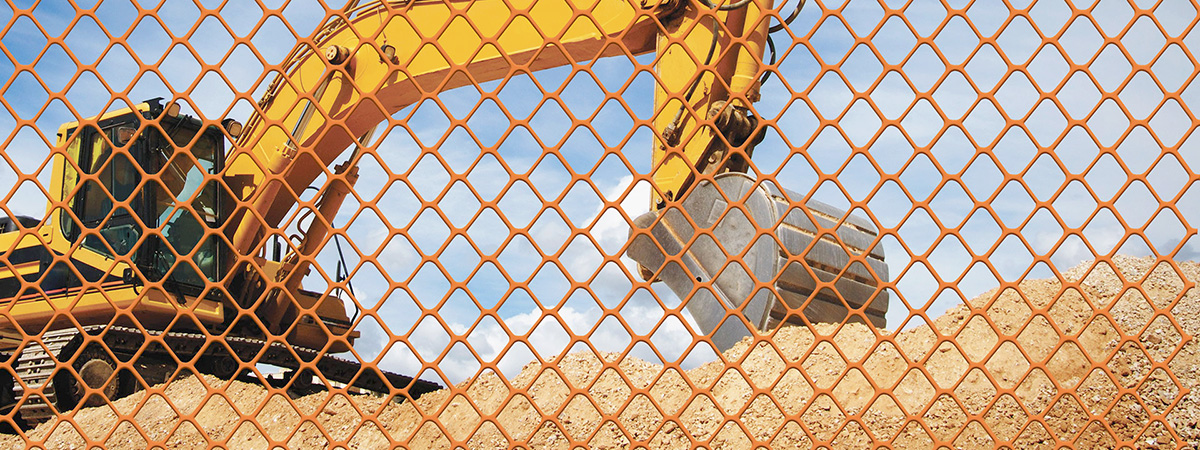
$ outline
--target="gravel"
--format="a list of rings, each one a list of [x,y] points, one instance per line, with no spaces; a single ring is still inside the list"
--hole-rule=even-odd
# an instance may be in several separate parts
[[[508,448],[510,440],[524,442],[529,448],[570,449],[574,440],[592,448],[808,448],[821,445],[833,448],[893,447],[1018,448],[1200,448],[1200,401],[1195,392],[1200,379],[1200,344],[1192,337],[1200,333],[1200,263],[1118,257],[1113,268],[1105,263],[1085,263],[1062,274],[1062,280],[1033,280],[989,292],[927,323],[896,333],[856,324],[782,328],[768,339],[742,342],[719,360],[688,371],[606,353],[570,353],[549,364],[531,363],[509,380],[490,372],[407,404],[375,396],[325,391],[289,401],[287,393],[247,383],[192,376],[39,426],[24,436],[0,437],[0,447],[88,448],[86,440],[114,449],[156,447],[171,448],[385,448],[398,441],[414,448]]]

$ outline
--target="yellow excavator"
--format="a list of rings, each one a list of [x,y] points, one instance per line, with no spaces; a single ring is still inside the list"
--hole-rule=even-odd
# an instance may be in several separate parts
[[[771,0],[740,0],[716,5],[707,0],[599,0],[584,6],[563,0],[409,1],[353,5],[333,15],[311,38],[295,46],[245,125],[234,120],[202,121],[180,113],[178,103],[158,99],[61,126],[52,157],[51,201],[42,220],[22,217],[0,220],[0,397],[2,420],[21,427],[85,405],[100,403],[176,376],[183,366],[230,378],[267,363],[297,374],[289,383],[342,384],[411,399],[440,386],[333,356],[350,350],[359,333],[335,287],[323,293],[304,291],[300,282],[330,238],[334,215],[353,188],[363,147],[375,127],[403,108],[450,89],[615,55],[634,56],[654,52],[655,105],[651,212],[635,220],[627,250],[648,280],[662,280],[680,296],[704,333],[722,350],[749,334],[766,332],[784,322],[863,320],[882,327],[888,294],[879,286],[888,274],[872,223],[747,176],[750,156],[766,129],[751,112],[765,74],[763,61],[777,17]],[[318,195],[307,201],[301,193],[323,176]],[[304,229],[289,237],[286,224],[303,224]],[[786,21],[794,18],[802,2],[796,0]]]

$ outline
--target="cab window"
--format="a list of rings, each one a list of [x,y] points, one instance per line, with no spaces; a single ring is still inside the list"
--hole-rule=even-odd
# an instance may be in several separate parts
[[[68,204],[79,220],[79,228],[67,214],[63,218],[64,233],[73,240],[82,234],[84,247],[110,256],[125,255],[132,251],[141,233],[131,208],[137,208],[142,196],[135,195],[141,176],[133,161],[130,143],[127,137],[129,126],[114,126],[101,130],[89,125],[80,130],[78,136],[67,148],[69,158],[78,163],[79,171],[69,164],[65,165],[63,189],[69,199]],[[114,141],[123,144],[114,148]]]
[[[154,198],[151,212],[161,230],[161,238],[155,236],[158,246],[152,265],[156,274],[185,285],[200,286],[220,280],[222,241],[214,230],[221,226],[218,181],[210,176],[217,173],[221,150],[219,141],[211,135],[186,126],[166,127],[169,139],[163,139],[160,135],[151,140],[151,157],[157,160],[158,182],[154,184]],[[186,259],[190,254],[190,264]]]

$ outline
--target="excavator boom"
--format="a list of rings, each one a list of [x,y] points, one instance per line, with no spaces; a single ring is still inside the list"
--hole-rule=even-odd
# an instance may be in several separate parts
[[[265,300],[267,324],[278,334],[304,311],[296,311],[287,295],[307,272],[306,264],[323,244],[337,209],[322,198],[300,205],[300,193],[323,173],[330,180],[333,205],[338,205],[353,183],[353,153],[338,172],[328,169],[365,135],[397,111],[445,90],[615,55],[634,56],[657,51],[654,127],[659,130],[653,150],[655,193],[651,202],[659,207],[680,199],[701,173],[713,174],[748,155],[748,139],[756,130],[747,108],[757,97],[757,86],[768,21],[759,8],[771,4],[747,2],[729,11],[671,0],[658,3],[621,0],[599,0],[582,12],[570,1],[489,1],[426,1],[370,3],[333,18],[311,42],[301,42],[283,65],[285,74],[272,83],[225,165],[224,180],[240,203],[225,231],[236,255],[255,255],[268,235],[279,235],[279,223],[297,206],[311,221],[301,243],[294,244],[294,264],[285,264],[281,274],[264,283],[251,259],[241,266],[242,281],[272,291]]]
[[[655,129],[664,129],[675,122],[675,136],[694,134],[713,109],[730,98],[730,87],[741,89],[734,97],[747,105],[755,94],[748,79],[758,79],[766,19],[757,15],[746,25],[747,10],[757,10],[753,3],[732,12],[699,9],[674,0],[651,3],[623,0],[598,0],[583,13],[571,1],[484,1],[422,1],[370,3],[333,20],[310,42],[301,43],[282,67],[287,72],[271,85],[230,156],[225,178],[230,188],[248,207],[235,214],[235,225],[226,229],[238,254],[249,254],[263,241],[263,227],[275,227],[297,202],[298,195],[360,138],[396,112],[446,90],[614,55],[636,56],[659,50],[656,74],[660,81],[655,98]],[[664,174],[658,190],[678,194],[683,183],[681,172],[690,174],[695,163],[682,157],[688,144],[664,145],[659,139],[654,156],[657,176]],[[702,85],[703,95],[684,96]],[[751,31],[750,39],[741,37],[745,27]]]
[[[299,44],[283,67],[287,74],[272,84],[229,160],[225,180],[244,206],[225,230],[239,255],[253,254],[267,234],[299,203],[299,193],[323,173],[345,193],[354,178],[327,169],[363,136],[395,112],[445,90],[614,55],[634,56],[656,51],[652,162],[652,207],[657,211],[638,220],[637,234],[651,239],[632,239],[629,255],[641,264],[648,279],[660,279],[659,272],[683,270],[694,283],[668,282],[682,299],[713,291],[722,302],[689,302],[695,317],[704,317],[701,331],[708,335],[721,328],[718,348],[723,349],[755,330],[763,333],[783,321],[797,322],[861,320],[883,327],[888,295],[876,287],[887,275],[881,250],[874,247],[875,229],[826,206],[805,209],[796,194],[777,188],[745,188],[732,195],[721,190],[714,177],[725,172],[746,172],[751,152],[763,133],[749,107],[759,98],[761,66],[768,37],[771,1],[740,1],[722,7],[674,0],[647,1],[599,0],[583,12],[570,1],[493,1],[422,1],[372,3],[337,17],[321,30],[314,41]],[[701,189],[728,205],[761,204],[762,208],[787,210],[766,216],[776,220],[737,229],[760,236],[764,245],[688,254],[698,262],[690,265],[678,254],[664,255],[660,238],[693,234],[684,228],[724,228],[714,218],[727,216],[728,207],[696,216],[687,210],[701,206],[685,199],[690,190]],[[298,249],[298,261],[311,260],[332,224],[336,207],[322,205]],[[268,298],[275,323],[285,323],[297,314],[283,295]],[[733,272],[755,275],[735,284],[747,286],[731,291],[727,282],[703,284]],[[839,283],[853,275],[864,285],[851,299],[839,293]],[[840,239],[838,229],[854,229],[868,242],[855,247]],[[781,244],[774,237],[788,230],[803,230],[805,238]],[[744,196],[767,189],[781,196],[755,203]],[[685,221],[659,220],[663,210],[682,210]],[[687,239],[671,244],[681,249],[693,246]],[[306,272],[301,263],[291,272],[302,277]],[[707,266],[711,276],[691,273]],[[316,203],[299,206],[316,212]],[[833,244],[841,253],[821,248]],[[740,269],[725,269],[734,260]]]

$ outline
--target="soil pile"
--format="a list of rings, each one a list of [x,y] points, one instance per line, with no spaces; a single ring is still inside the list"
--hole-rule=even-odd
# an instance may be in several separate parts
[[[574,353],[551,365],[530,364],[511,381],[489,373],[408,404],[373,396],[318,393],[290,401],[286,394],[256,385],[204,377],[187,377],[104,406],[80,411],[71,419],[43,424],[23,438],[11,436],[0,442],[5,447],[87,448],[86,439],[110,448],[272,448],[385,448],[398,441],[414,448],[505,448],[511,440],[526,442],[533,448],[571,448],[570,441],[587,442],[590,448],[751,448],[868,447],[888,443],[894,448],[927,448],[946,443],[959,448],[1052,448],[1062,445],[1084,448],[1200,446],[1200,402],[1195,390],[1200,382],[1200,344],[1191,337],[1200,334],[1200,264],[1117,257],[1115,266],[1088,263],[1064,273],[1064,280],[1025,281],[1016,288],[992,291],[922,326],[886,336],[859,324],[780,329],[769,343],[747,341],[725,353],[723,360],[686,371],[607,354]]]

